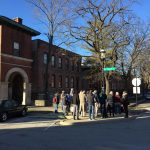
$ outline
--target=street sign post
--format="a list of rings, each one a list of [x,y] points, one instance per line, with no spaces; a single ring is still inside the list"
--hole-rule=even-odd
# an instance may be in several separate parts
[[[111,67],[109,68],[108,66],[107,68],[103,68],[104,71],[112,71],[116,70],[116,67]]]
[[[140,87],[139,87],[141,84],[141,79],[139,78],[133,78],[132,83],[133,87],[134,85],[133,90],[133,94],[136,94],[136,109],[137,107],[137,94],[140,94]]]
[[[133,94],[140,94],[140,87],[139,87],[135,86],[137,87],[133,87]]]

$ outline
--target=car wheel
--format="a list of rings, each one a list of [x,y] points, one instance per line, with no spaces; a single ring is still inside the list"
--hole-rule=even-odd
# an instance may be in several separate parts
[[[8,116],[7,117],[7,113],[2,113],[1,121],[3,121],[3,122],[7,120]]]
[[[24,108],[22,111],[22,116],[26,116],[27,114],[27,112]]]

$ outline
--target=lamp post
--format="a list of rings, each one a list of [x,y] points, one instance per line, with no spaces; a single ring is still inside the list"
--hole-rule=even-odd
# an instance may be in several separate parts
[[[101,55],[102,65],[102,91],[105,92],[105,80],[104,71],[104,67],[105,55],[106,51],[103,49],[100,50]]]

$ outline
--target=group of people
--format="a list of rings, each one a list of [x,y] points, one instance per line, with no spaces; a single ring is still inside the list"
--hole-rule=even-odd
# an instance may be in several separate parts
[[[68,115],[70,111],[71,112],[73,116],[73,119],[79,119],[79,115],[80,116],[84,117],[88,112],[89,118],[91,120],[95,119],[95,117],[97,117],[99,113],[102,118],[113,117],[116,115],[114,114],[121,114],[123,111],[125,114],[125,118],[128,118],[128,107],[129,103],[127,93],[126,91],[123,91],[122,96],[120,96],[119,92],[115,92],[115,94],[112,90],[107,96],[104,92],[98,93],[97,90],[91,91],[93,90],[86,91],[82,90],[78,93],[73,90],[75,89],[71,89],[70,93],[68,94],[63,91],[62,92],[59,97],[58,93],[55,94],[53,98],[54,112],[57,113],[58,113],[58,106],[61,105],[62,110],[64,114],[64,115]]]

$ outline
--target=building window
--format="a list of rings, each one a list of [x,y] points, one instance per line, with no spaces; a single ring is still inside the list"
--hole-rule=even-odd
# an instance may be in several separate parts
[[[51,87],[55,87],[55,75],[52,75],[51,82]]]
[[[60,74],[59,79],[58,85],[60,89],[61,87],[62,89],[62,76]]]
[[[16,56],[20,56],[20,46],[18,42],[14,42],[14,46],[13,47],[14,49],[13,54]]]
[[[58,67],[61,68],[62,68],[62,58],[59,57],[58,60]]]
[[[54,67],[55,67],[55,56],[52,56],[51,59],[51,66]]]
[[[73,72],[74,68],[74,61],[71,61],[71,69]]]
[[[48,60],[48,54],[46,53],[44,53],[43,58],[43,63],[46,64],[47,64]]]
[[[78,60],[77,65],[77,70],[79,73],[80,69],[80,62]]]
[[[74,77],[71,77],[70,85],[72,89],[73,87],[74,89]]]
[[[78,91],[79,87],[79,77],[77,77],[76,80],[76,88]]]
[[[67,69],[69,69],[69,59],[66,58],[65,62],[66,68]]]
[[[65,79],[65,87],[68,88],[69,86],[69,78],[67,76]]]

